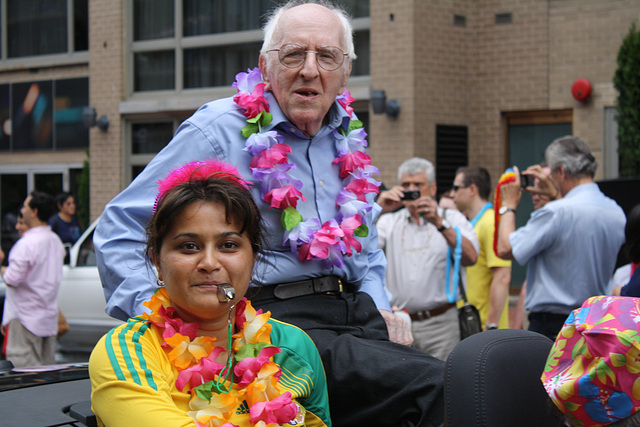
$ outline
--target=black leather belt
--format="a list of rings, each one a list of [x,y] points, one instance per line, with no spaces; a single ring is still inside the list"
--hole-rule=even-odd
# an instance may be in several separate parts
[[[268,285],[257,287],[249,288],[248,294],[248,298],[255,301],[277,298],[282,300],[301,296],[316,294],[337,293],[345,290],[342,280],[336,276],[324,276],[320,277],[275,285]]]
[[[430,318],[444,313],[450,309],[456,306],[456,303],[450,303],[431,310],[419,311],[415,313],[410,313],[410,318],[413,320],[422,320]]]

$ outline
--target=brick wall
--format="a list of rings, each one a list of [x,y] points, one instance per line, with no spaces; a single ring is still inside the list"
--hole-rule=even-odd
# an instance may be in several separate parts
[[[435,160],[435,128],[436,124],[465,125],[469,127],[469,162],[487,167],[495,181],[507,165],[507,146],[503,113],[573,109],[573,131],[589,144],[597,158],[601,161],[603,108],[615,105],[616,92],[612,85],[618,47],[633,21],[637,21],[640,14],[640,3],[636,0],[485,0],[481,1],[405,0],[371,0],[371,85],[373,89],[385,89],[389,98],[399,99],[402,109],[399,119],[393,123],[382,115],[372,115],[370,130],[371,152],[375,164],[379,166],[384,183],[395,184],[397,166],[408,157],[420,156]],[[591,100],[583,105],[571,96],[571,85],[579,77],[588,78],[594,87]],[[506,24],[495,24],[495,14],[509,12],[513,22]],[[453,14],[466,16],[466,27],[453,26]]]
[[[90,105],[96,109],[98,116],[105,115],[109,118],[110,124],[107,132],[103,132],[96,127],[92,128],[90,136],[91,178],[91,217],[95,218],[101,213],[104,207],[121,189],[123,185],[124,155],[124,133],[118,107],[120,102],[124,97],[125,90],[124,77],[125,73],[124,0],[93,0],[89,3],[90,47]]]

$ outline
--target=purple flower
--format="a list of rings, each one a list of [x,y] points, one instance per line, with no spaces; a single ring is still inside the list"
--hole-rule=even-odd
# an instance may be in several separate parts
[[[365,213],[370,211],[372,207],[369,203],[358,200],[358,196],[349,191],[341,190],[335,200],[340,208],[338,218],[348,218],[357,214],[359,214],[364,218]]]
[[[290,247],[293,253],[297,252],[298,245],[304,243],[308,243],[312,241],[314,233],[321,228],[322,224],[318,218],[311,218],[306,221],[301,222],[290,230],[285,230],[283,237],[283,245],[286,245],[288,239]]]
[[[341,157],[349,153],[356,151],[364,151],[364,149],[368,144],[365,139],[367,135],[363,128],[361,128],[352,130],[347,136],[342,135],[337,129],[332,132],[336,138],[337,157]]]
[[[233,83],[232,86],[237,88],[239,92],[252,93],[256,85],[262,82],[262,75],[260,69],[256,67],[256,68],[247,70],[247,73],[241,72],[236,75],[236,82]]]
[[[279,144],[283,142],[283,137],[275,131],[268,131],[270,132],[259,133],[255,133],[249,136],[245,144],[244,151],[248,151],[252,156],[256,156],[265,150],[276,144]]]

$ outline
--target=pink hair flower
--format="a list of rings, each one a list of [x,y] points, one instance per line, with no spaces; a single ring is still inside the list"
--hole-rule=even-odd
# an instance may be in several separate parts
[[[194,181],[203,181],[213,177],[218,177],[227,179],[247,189],[251,183],[242,179],[240,174],[236,168],[230,164],[216,159],[190,162],[170,172],[166,178],[159,180],[158,187],[158,193],[154,205],[153,212],[157,210],[157,205],[162,197],[171,189],[176,186]]]

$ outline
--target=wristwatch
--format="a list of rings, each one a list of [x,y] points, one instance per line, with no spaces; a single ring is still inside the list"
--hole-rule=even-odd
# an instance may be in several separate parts
[[[451,228],[451,224],[445,219],[443,217],[441,224],[441,226],[437,228],[439,232],[442,232],[446,230]]]
[[[503,207],[500,207],[498,212],[499,212],[500,215],[504,215],[506,213],[510,211],[514,213],[515,215],[516,211],[513,209],[505,206],[501,206]]]

